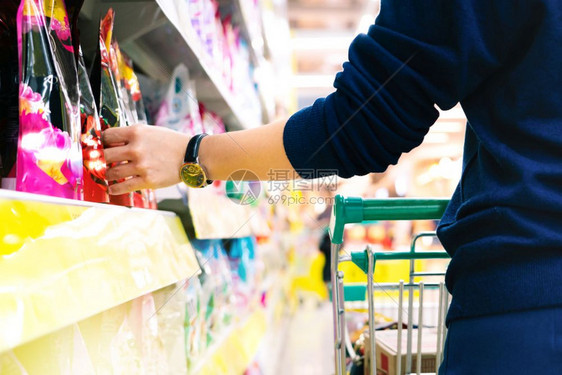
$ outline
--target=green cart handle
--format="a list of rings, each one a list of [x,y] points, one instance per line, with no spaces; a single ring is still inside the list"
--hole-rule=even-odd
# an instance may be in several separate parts
[[[448,259],[450,256],[446,251],[424,251],[414,252],[410,251],[394,252],[389,251],[387,252],[374,252],[373,254],[375,262],[386,260],[406,260],[429,259]],[[351,261],[361,269],[366,275],[368,271],[368,259],[367,250],[357,251],[351,252]]]
[[[441,218],[449,202],[449,199],[436,198],[430,199],[398,198],[376,199],[364,199],[357,197],[344,197],[338,194],[335,199],[330,225],[330,233],[332,244],[341,244],[343,240],[344,225],[352,223],[361,223],[365,221],[380,220],[435,220]]]

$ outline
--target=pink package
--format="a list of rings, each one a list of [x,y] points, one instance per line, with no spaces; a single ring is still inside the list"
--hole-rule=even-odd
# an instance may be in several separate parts
[[[179,64],[174,70],[170,84],[165,98],[162,102],[156,117],[155,122],[157,126],[162,126],[187,134],[194,135],[202,132],[202,124],[196,94],[194,81],[190,80],[188,69],[184,64]]]
[[[220,134],[226,132],[224,123],[221,117],[215,113],[211,111],[207,110],[204,104],[200,102],[199,105],[199,111],[203,126],[203,131],[208,134]]]
[[[79,99],[80,95],[69,22],[63,0],[22,0],[17,14],[19,66],[19,112],[20,130],[18,144],[16,183],[16,190],[75,199],[83,199],[83,178],[82,155],[80,141],[81,129]]]

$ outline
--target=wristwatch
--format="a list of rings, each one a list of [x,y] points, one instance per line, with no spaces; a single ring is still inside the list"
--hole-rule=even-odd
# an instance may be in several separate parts
[[[208,134],[202,133],[191,138],[187,146],[183,164],[180,169],[180,178],[188,187],[197,188],[201,188],[213,183],[212,179],[208,181],[204,168],[199,162],[198,154],[201,141]]]

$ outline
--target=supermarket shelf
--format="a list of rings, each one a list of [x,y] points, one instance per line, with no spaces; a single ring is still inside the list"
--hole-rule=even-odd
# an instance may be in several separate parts
[[[250,11],[248,8],[248,2],[244,0],[222,0],[220,6],[225,7],[232,11],[234,24],[238,26],[241,34],[249,44],[250,59],[256,68],[259,64],[261,56],[263,56],[263,48],[264,42],[261,30],[261,24],[257,24],[251,20]]]
[[[266,331],[266,316],[263,309],[259,309],[241,322],[230,327],[216,343],[207,349],[206,353],[200,358],[190,373],[201,375],[213,375],[217,374],[232,375],[236,375],[244,373],[255,356]]]
[[[130,300],[196,274],[200,268],[178,218],[170,213],[89,203],[4,190],[0,190],[0,219],[3,224],[0,228],[0,329],[0,353],[29,342]]]
[[[177,285],[172,286],[147,294],[46,335],[0,354],[0,374],[5,375],[62,374],[186,374],[184,319],[183,312],[185,308],[181,293],[175,293]]]
[[[221,192],[222,188],[210,187],[203,189],[187,189],[183,183],[163,189],[156,190],[159,207],[164,210],[174,212],[180,219],[189,237],[201,239],[226,239],[247,237],[252,235],[267,236],[271,234],[271,230],[264,220],[262,215],[257,208],[246,205],[240,205],[229,199]],[[189,205],[184,205],[187,200]]]
[[[214,192],[209,188],[207,189],[188,189],[188,203],[189,209],[192,219],[196,237],[203,239],[222,239],[239,238],[254,235],[270,235],[270,229],[265,222],[262,215],[258,209],[249,205],[240,204],[219,193]]]
[[[233,0],[229,2],[235,11],[233,13],[237,15],[235,22],[239,27],[242,35],[249,43],[250,58],[254,66],[256,72],[263,66],[265,57],[270,55],[269,46],[266,40],[263,25],[263,19],[260,19],[260,22],[252,21],[251,11],[247,0]],[[258,85],[257,90],[260,103],[262,110],[262,123],[268,123],[274,120],[274,110],[266,97],[262,86],[263,80],[257,79]]]
[[[229,130],[237,130],[261,126],[261,118],[254,116],[240,104],[238,99],[226,86],[219,69],[213,66],[203,51],[194,31],[185,33],[187,23],[182,21],[173,1],[167,0],[132,2],[128,1],[86,0],[81,15],[81,42],[85,51],[94,51],[96,47],[97,28],[99,17],[111,7],[116,13],[114,35],[119,42],[120,46],[147,75],[163,82],[169,81],[174,68],[181,63],[189,67],[191,78],[195,80],[198,99],[205,103],[206,107],[221,116]]]

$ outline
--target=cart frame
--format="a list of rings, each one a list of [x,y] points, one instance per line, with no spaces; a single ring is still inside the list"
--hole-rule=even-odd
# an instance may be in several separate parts
[[[410,251],[373,252],[369,245],[365,251],[352,252],[351,255],[340,256],[345,225],[370,221],[423,220],[435,220],[441,218],[449,201],[448,199],[414,199],[408,198],[366,199],[336,195],[329,230],[332,244],[331,249],[331,266],[332,304],[334,320],[334,338],[335,374],[342,375],[346,373],[346,347],[353,359],[355,354],[346,331],[345,318],[343,272],[337,269],[340,262],[351,261],[367,274],[367,287],[369,326],[371,368],[369,374],[376,375],[376,353],[374,319],[374,268],[377,260],[410,260],[410,281],[405,285],[402,280],[398,286],[400,295],[399,303],[398,342],[401,343],[402,323],[402,298],[404,287],[410,288],[408,314],[412,317],[413,307],[413,289],[418,286],[420,304],[418,321],[423,322],[423,297],[424,283],[414,284],[414,276],[433,276],[437,274],[415,272],[414,263],[415,259],[444,259],[450,256],[444,251],[432,251],[416,252],[416,242],[420,237],[435,236],[435,232],[423,232],[415,235],[411,242]],[[444,286],[441,282],[439,285],[429,285],[439,287],[440,302],[439,300],[437,359],[439,359],[446,331],[442,328],[448,302],[448,294],[444,292]],[[412,324],[408,324],[408,332],[406,369],[410,372],[412,359],[411,349],[412,335]],[[417,374],[421,372],[421,344],[422,324],[419,324],[418,341]],[[401,375],[401,345],[398,345],[397,362],[397,373]]]

